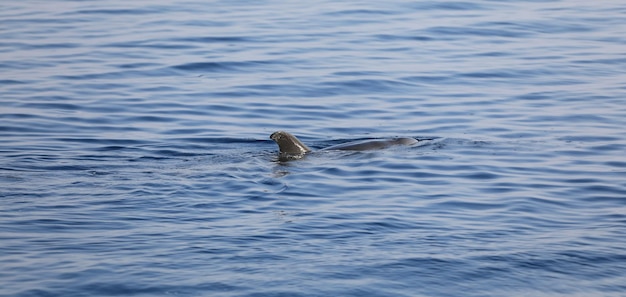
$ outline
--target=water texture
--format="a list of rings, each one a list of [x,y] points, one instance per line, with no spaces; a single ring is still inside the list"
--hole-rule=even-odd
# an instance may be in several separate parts
[[[33,1],[3,1],[0,15],[0,296],[625,296],[626,289],[626,4],[615,1],[271,1]],[[290,131],[315,150],[348,141],[401,136],[421,139],[418,145],[363,152],[315,151],[298,160],[282,162],[269,135],[276,130]]]

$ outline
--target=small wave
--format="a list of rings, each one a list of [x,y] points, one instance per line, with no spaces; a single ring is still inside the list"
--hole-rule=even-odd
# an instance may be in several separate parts
[[[188,63],[172,66],[171,68],[179,70],[191,71],[214,72],[237,71],[242,71],[246,69],[254,68],[262,66],[267,66],[275,63],[268,61],[255,61],[235,62],[231,61],[229,62],[198,62]]]

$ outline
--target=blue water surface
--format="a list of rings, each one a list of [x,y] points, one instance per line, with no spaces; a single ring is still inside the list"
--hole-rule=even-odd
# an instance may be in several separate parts
[[[0,10],[0,296],[625,296],[626,287],[626,4],[620,1],[534,0],[490,1],[93,1],[61,0],[53,1],[3,1]],[[348,141],[401,136],[421,139],[418,145],[363,152],[315,151],[298,160],[282,161],[268,135],[277,130],[290,131],[315,150]]]

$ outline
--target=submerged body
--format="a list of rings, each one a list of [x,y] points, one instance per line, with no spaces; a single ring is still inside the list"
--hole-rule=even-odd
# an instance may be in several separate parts
[[[410,145],[414,144],[418,142],[418,140],[411,138],[394,138],[392,139],[378,139],[366,140],[350,142],[342,144],[335,145],[324,149],[325,150],[352,150],[357,151],[372,150],[383,149],[391,146],[400,145]]]
[[[395,138],[391,139],[380,139],[356,141],[337,145],[326,148],[323,150],[346,150],[359,151],[383,149],[395,145],[411,145],[417,143],[418,140],[411,138]],[[311,149],[309,148],[293,135],[287,132],[282,131],[278,131],[271,134],[270,138],[278,144],[280,152],[284,154],[303,154],[311,151]]]

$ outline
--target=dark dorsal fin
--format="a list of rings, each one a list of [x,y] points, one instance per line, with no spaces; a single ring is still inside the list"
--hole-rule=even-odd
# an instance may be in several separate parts
[[[290,154],[303,154],[312,150],[309,148],[293,135],[287,132],[283,131],[278,131],[271,134],[270,139],[274,140],[278,145],[281,153]]]

